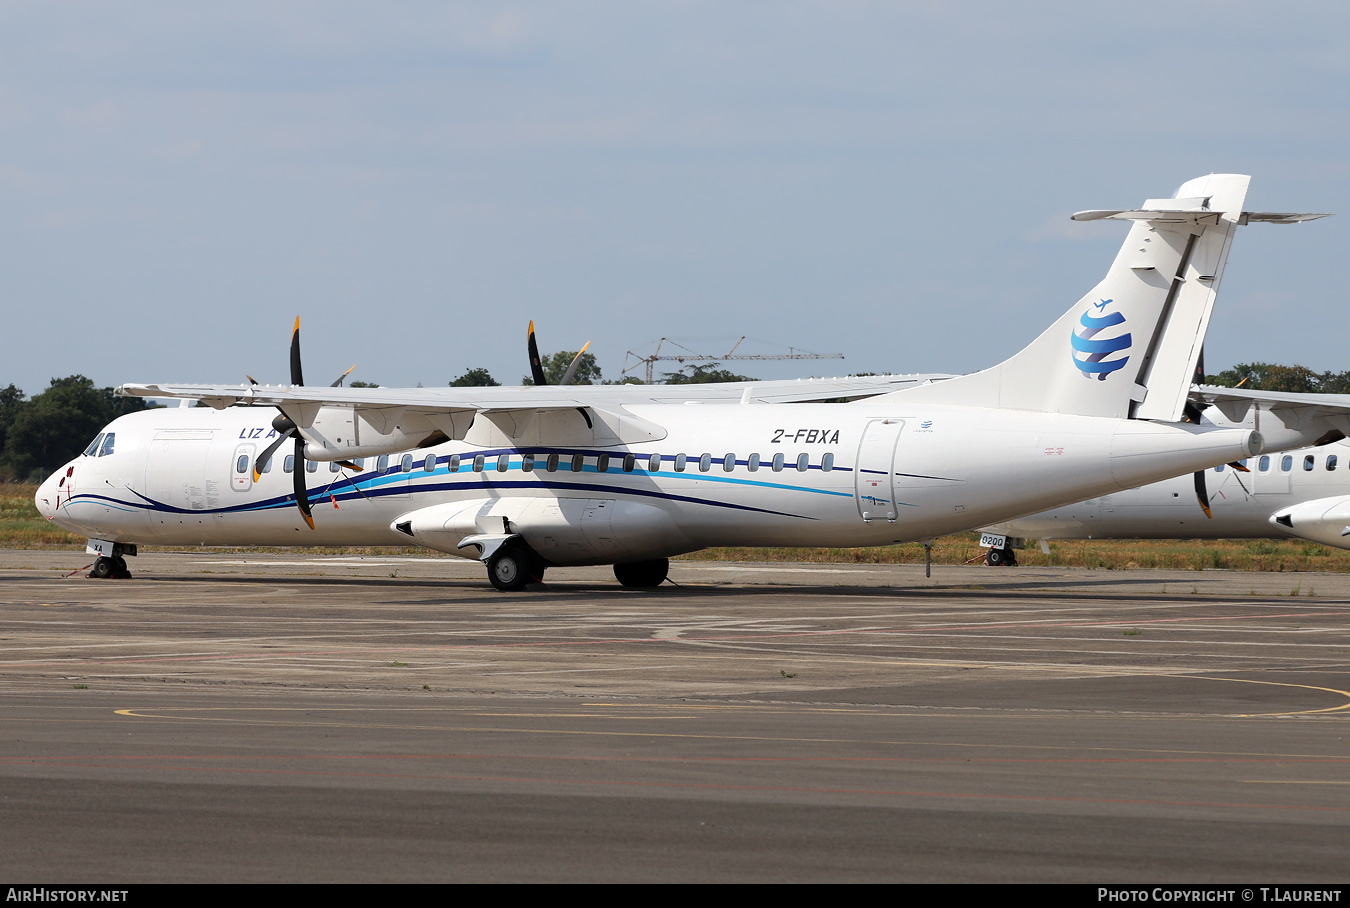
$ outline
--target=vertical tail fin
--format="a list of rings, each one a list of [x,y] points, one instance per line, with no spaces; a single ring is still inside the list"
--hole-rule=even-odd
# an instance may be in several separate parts
[[[1074,220],[1115,219],[1133,221],[1125,242],[1103,280],[1030,345],[992,369],[897,393],[935,403],[976,405],[1120,418],[1129,417],[1175,421],[1180,419],[1236,226],[1245,222],[1243,208],[1249,176],[1216,174],[1185,182],[1174,199],[1148,200],[1140,210],[1079,211]]]

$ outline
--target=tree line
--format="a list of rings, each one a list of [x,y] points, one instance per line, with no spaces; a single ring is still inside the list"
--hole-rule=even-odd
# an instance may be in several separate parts
[[[1231,369],[1212,375],[1206,375],[1205,380],[1207,384],[1235,387],[1240,385],[1245,389],[1281,392],[1308,393],[1328,393],[1343,394],[1350,393],[1350,371],[1335,373],[1330,371],[1318,373],[1302,365],[1286,365],[1262,363],[1237,364]]]
[[[91,380],[81,374],[53,379],[48,388],[29,399],[13,383],[0,391],[0,481],[37,483],[84,450],[108,422],[124,414],[145,409],[147,403],[140,398],[116,398],[111,387],[97,388]]]

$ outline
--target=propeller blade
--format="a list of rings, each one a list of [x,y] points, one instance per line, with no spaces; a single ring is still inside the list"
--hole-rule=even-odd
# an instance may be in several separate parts
[[[291,384],[297,386],[304,386],[301,364],[299,329],[300,321],[297,315],[293,332],[290,353]]]
[[[337,387],[341,386],[346,377],[356,368],[356,364],[352,364],[354,365],[340,375],[329,387]]]
[[[255,461],[253,471],[253,481],[258,482],[261,477],[262,468],[284,442],[289,437],[294,434],[295,428],[293,427],[281,433],[273,443],[269,445],[259,457]]]
[[[1238,472],[1249,473],[1250,469],[1237,461],[1228,463],[1228,465]]]
[[[1195,471],[1194,478],[1194,482],[1196,494],[1201,508],[1209,519],[1213,518],[1206,486],[1205,470]]]
[[[582,356],[586,351],[590,342],[588,341],[577,354],[560,381],[560,385],[566,386],[570,384],[578,368]]]
[[[351,461],[345,460],[336,461],[339,465],[357,472],[362,472],[364,468]]]
[[[316,528],[312,517],[305,476],[304,439],[297,434],[294,439],[294,454],[293,487],[297,506],[311,530]]]
[[[531,319],[528,330],[528,353],[532,378],[536,386],[546,386],[548,382],[542,364],[537,345],[533,323]]]

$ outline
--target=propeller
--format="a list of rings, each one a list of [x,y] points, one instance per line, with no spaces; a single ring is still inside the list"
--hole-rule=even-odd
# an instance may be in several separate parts
[[[1207,490],[1206,475],[1207,470],[1199,470],[1194,473],[1194,488],[1199,505],[1208,519],[1213,519],[1210,501]],[[1199,425],[1202,417],[1201,409],[1193,401],[1188,399],[1183,408],[1183,420]],[[1205,379],[1203,362],[1205,357],[1202,347],[1198,355],[1192,383],[1202,384]]]
[[[1194,472],[1194,488],[1199,505],[1209,520],[1213,518],[1210,500],[1207,490],[1206,469]],[[1201,410],[1192,400],[1187,400],[1183,409],[1183,420],[1197,424],[1201,423]],[[1202,348],[1197,359],[1196,369],[1193,382],[1199,384],[1204,383],[1205,378],[1204,365],[1204,354]],[[1235,461],[1227,464],[1237,472],[1246,473],[1251,471],[1239,462]],[[1247,488],[1238,480],[1245,492]]]
[[[536,386],[545,386],[549,384],[541,360],[536,339],[533,321],[531,319],[528,330],[528,353],[531,370],[531,376]],[[578,369],[582,356],[589,346],[589,340],[574,357],[558,384],[562,386],[570,385]]]
[[[580,363],[582,355],[586,352],[590,342],[588,341],[576,355],[564,374],[559,384],[563,386],[570,385],[574,377]]]
[[[532,378],[536,386],[544,386],[548,384],[539,353],[534,330],[534,323],[530,319],[528,330],[528,353]]]
[[[312,516],[305,477],[304,439],[298,433],[298,426],[282,411],[272,421],[272,427],[279,433],[277,438],[255,461],[253,475],[255,483],[260,479],[262,466],[268,461],[287,438],[293,438],[294,452],[292,478],[296,504],[308,526],[313,530],[315,526]],[[290,352],[291,385],[303,386],[299,333],[299,317],[297,316],[293,331]]]

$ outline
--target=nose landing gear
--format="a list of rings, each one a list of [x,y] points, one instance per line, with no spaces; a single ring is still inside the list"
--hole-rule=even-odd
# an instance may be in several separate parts
[[[100,556],[95,560],[88,577],[94,579],[128,579],[132,576],[123,557],[119,555],[110,557]]]

